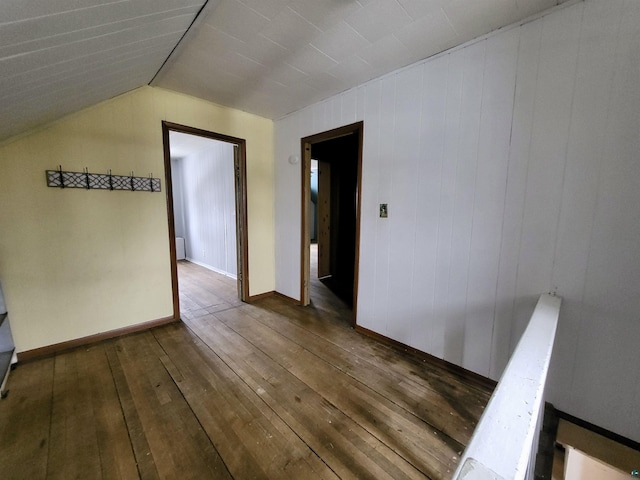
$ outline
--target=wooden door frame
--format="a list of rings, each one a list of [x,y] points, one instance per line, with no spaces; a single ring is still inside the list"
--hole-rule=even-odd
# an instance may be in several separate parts
[[[332,277],[331,246],[332,233],[330,221],[327,225],[327,220],[331,221],[332,217],[331,213],[332,209],[331,184],[331,163],[323,160],[317,160],[318,164],[317,177],[318,186],[315,221],[317,229],[316,233],[317,251],[317,269],[318,279]]]
[[[310,259],[310,240],[308,207],[310,200],[311,148],[313,144],[342,137],[353,134],[357,135],[358,142],[357,165],[357,188],[355,260],[354,265],[353,306],[351,324],[355,328],[357,316],[358,279],[359,267],[360,243],[361,203],[362,169],[363,135],[364,131],[364,121],[354,123],[306,137],[301,139],[301,192],[301,264],[300,303],[304,306],[309,305]]]
[[[239,288],[240,300],[246,302],[249,298],[248,236],[247,223],[247,196],[246,161],[246,140],[230,136],[166,121],[162,121],[162,133],[163,141],[167,212],[168,223],[173,302],[173,313],[175,321],[180,319],[178,281],[174,208],[173,201],[173,189],[171,171],[171,160],[169,135],[171,131],[193,135],[233,144],[238,147],[238,169],[235,173],[240,182],[234,180],[236,217],[236,232],[241,231],[236,241],[241,243],[241,248],[237,248],[237,259],[241,264],[241,269],[237,272]],[[241,190],[237,191],[236,185]]]

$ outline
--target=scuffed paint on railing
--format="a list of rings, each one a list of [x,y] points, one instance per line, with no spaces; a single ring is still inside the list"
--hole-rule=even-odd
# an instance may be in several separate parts
[[[475,430],[471,440],[462,457],[458,468],[453,477],[456,480],[513,480],[532,479],[538,444],[538,437],[542,424],[545,386],[556,332],[561,302],[561,298],[550,294],[542,294],[539,299],[528,325],[517,346]]]

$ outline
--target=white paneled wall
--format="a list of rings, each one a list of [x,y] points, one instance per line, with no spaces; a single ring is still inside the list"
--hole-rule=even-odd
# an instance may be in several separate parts
[[[176,226],[176,236],[185,236],[186,256],[188,260],[233,277],[237,276],[235,195],[234,190],[234,161],[233,144],[211,140],[206,148],[194,151],[179,159],[172,159],[172,178],[174,190],[174,202]]]
[[[279,292],[299,299],[300,259],[300,167],[287,164],[288,155],[299,152],[300,138],[363,119],[364,135],[358,324],[495,380],[500,376],[540,293],[556,290],[564,299],[550,378],[549,398],[558,408],[635,440],[640,440],[640,361],[637,344],[640,331],[640,4],[637,0],[586,0],[442,55],[385,76],[283,118],[276,123],[276,285]],[[377,217],[378,203],[389,203],[389,219]]]
[[[174,224],[175,230],[175,236],[183,238],[186,236],[185,211],[184,200],[184,193],[182,167],[183,163],[181,158],[171,158],[171,170],[173,193]]]

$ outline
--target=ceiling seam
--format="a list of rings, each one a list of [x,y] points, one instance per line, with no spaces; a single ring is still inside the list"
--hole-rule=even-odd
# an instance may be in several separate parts
[[[148,83],[150,87],[152,84],[162,71],[169,61],[174,53],[194,26],[198,20],[202,18],[204,10],[211,4],[216,4],[220,1],[212,0],[205,0],[192,21],[178,41],[166,58],[159,68]]]

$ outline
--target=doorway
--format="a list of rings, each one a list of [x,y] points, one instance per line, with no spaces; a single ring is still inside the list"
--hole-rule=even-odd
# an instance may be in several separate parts
[[[357,305],[360,222],[363,122],[359,122],[302,139],[302,194],[301,303],[306,306],[310,304],[311,262],[311,238],[315,236],[317,243],[317,277],[352,309],[351,324],[355,327]],[[317,180],[317,188],[312,188],[312,163]]]
[[[184,173],[176,168],[179,161],[175,155],[172,163],[171,136],[179,134],[193,136],[201,140],[212,140],[216,142],[221,153],[228,152],[230,164],[220,168],[221,174],[229,177],[220,188],[227,190],[227,201],[224,200],[224,192],[219,192],[221,196],[220,202],[213,198],[209,198],[209,203],[201,208],[207,215],[212,214],[212,209],[217,209],[222,224],[211,230],[219,230],[218,234],[208,234],[219,239],[215,252],[209,252],[210,260],[207,260],[207,247],[194,241],[188,244],[187,253],[200,260],[195,262],[227,275],[236,278],[238,298],[243,301],[247,300],[249,293],[246,194],[246,140],[164,121],[162,123],[169,236],[174,318],[180,319],[179,285],[177,261],[179,251],[186,242],[176,243],[176,221],[181,222],[180,232],[185,232],[185,221],[181,214],[182,208],[180,199],[187,196],[183,191],[178,197],[178,206],[174,202],[174,173],[177,178]],[[199,189],[203,193],[210,193],[213,186],[204,179],[193,184],[193,188]],[[211,263],[222,266],[217,269]]]

